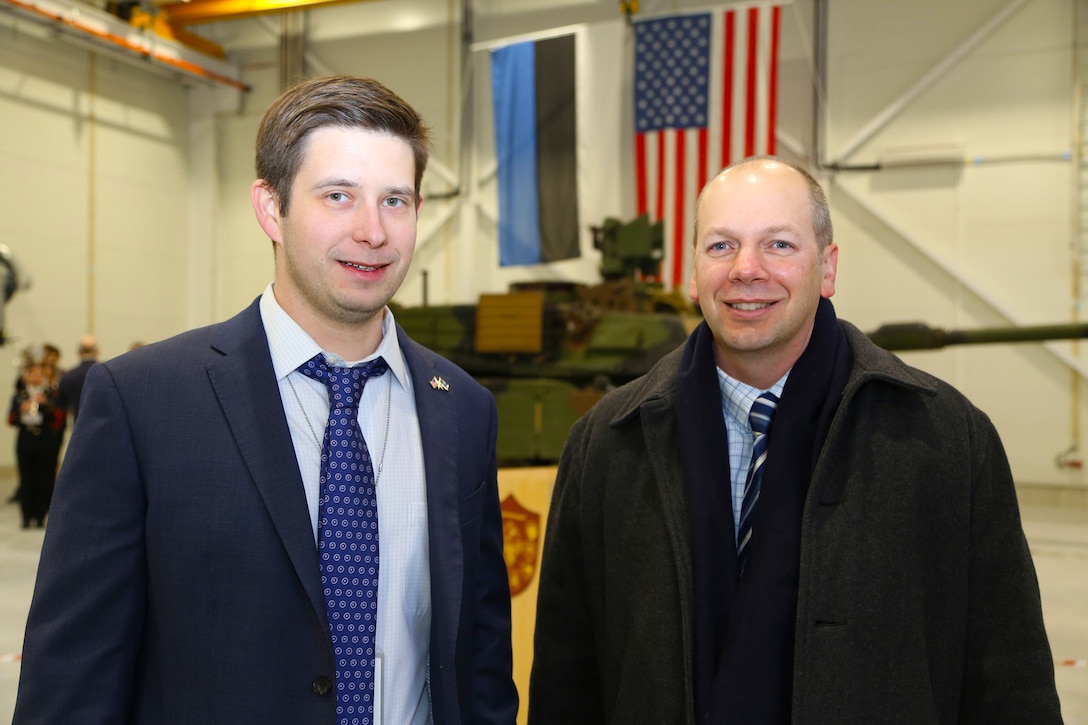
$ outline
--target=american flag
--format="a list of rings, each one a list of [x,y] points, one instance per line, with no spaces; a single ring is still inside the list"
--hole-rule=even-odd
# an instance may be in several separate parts
[[[635,107],[636,202],[639,215],[649,213],[653,220],[664,220],[665,248],[661,279],[674,288],[686,282],[691,273],[691,246],[696,198],[708,179],[722,168],[753,154],[774,154],[778,41],[781,6],[761,4],[730,7],[724,11],[659,17],[635,23],[634,99]]]

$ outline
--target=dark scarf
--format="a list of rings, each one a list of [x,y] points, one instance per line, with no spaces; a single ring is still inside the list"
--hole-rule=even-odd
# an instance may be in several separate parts
[[[738,579],[730,487],[728,448],[715,362],[713,336],[704,321],[689,338],[682,355],[678,377],[676,407],[678,446],[689,504],[693,553],[694,603],[694,697],[697,723],[782,723],[790,720],[794,634],[797,600],[801,518],[809,481],[852,366],[852,354],[829,300],[821,298],[809,344],[790,372],[773,421],[746,575]]]

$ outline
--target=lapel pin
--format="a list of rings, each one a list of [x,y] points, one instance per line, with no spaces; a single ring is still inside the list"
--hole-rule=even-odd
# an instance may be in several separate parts
[[[449,384],[442,378],[438,376],[434,376],[429,382],[432,389],[444,391],[449,391]]]

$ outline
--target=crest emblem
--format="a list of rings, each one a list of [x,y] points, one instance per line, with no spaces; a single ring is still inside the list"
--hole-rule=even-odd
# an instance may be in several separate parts
[[[523,507],[511,493],[501,502],[504,546],[504,556],[508,573],[511,597],[516,596],[528,588],[536,574],[539,553],[540,529],[540,515]]]

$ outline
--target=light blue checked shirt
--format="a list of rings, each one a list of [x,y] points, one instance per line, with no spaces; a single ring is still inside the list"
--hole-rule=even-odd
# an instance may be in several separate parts
[[[733,378],[719,368],[717,370],[724,419],[726,424],[730,465],[730,479],[734,528],[734,533],[736,538],[744,495],[744,489],[753,451],[754,436],[749,421],[750,411],[756,399],[764,392],[770,391],[780,399],[789,371],[767,390],[761,390]]]

